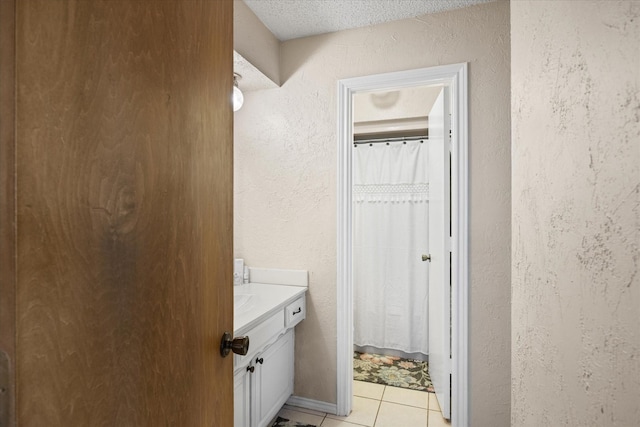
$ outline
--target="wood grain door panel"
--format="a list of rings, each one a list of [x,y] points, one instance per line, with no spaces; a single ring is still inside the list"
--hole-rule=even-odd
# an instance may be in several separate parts
[[[232,426],[232,358],[221,359],[218,348],[223,331],[232,329],[232,111],[229,101],[232,84],[232,1],[222,0],[156,1],[85,0],[17,0],[16,5],[16,148],[16,416],[19,426]]]

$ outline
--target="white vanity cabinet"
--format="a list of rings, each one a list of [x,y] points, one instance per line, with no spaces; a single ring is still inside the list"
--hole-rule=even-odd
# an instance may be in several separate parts
[[[250,426],[250,396],[251,392],[250,385],[250,373],[246,370],[239,370],[234,373],[234,427]]]
[[[275,417],[282,406],[293,393],[294,369],[294,332],[291,328],[287,333],[262,353],[257,356],[254,360],[255,371],[250,374],[251,378],[252,413],[250,418],[256,422],[251,424],[252,427],[265,427]]]
[[[254,326],[242,333],[250,338],[249,350],[246,356],[234,355],[234,427],[266,427],[293,393],[294,377],[294,345],[295,337],[294,326],[306,317],[305,294],[295,296],[295,300],[286,299],[274,309],[256,321]]]

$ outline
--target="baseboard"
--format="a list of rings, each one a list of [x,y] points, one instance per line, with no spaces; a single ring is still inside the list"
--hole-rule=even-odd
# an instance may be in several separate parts
[[[337,411],[337,407],[336,404],[329,403],[306,398],[295,396],[291,396],[286,403],[288,405],[308,409],[328,413],[336,415]]]

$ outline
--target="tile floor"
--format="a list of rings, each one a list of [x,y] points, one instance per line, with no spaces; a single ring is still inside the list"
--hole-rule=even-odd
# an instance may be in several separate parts
[[[280,412],[279,416],[294,421],[325,427],[449,427],[450,423],[442,417],[435,394],[424,392],[358,381],[354,381],[353,389],[354,395],[352,413],[346,417],[341,417],[334,415],[286,405]]]

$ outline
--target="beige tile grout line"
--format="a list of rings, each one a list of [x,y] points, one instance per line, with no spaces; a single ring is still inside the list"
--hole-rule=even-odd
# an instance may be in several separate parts
[[[418,407],[416,406],[397,403],[396,404],[403,406],[411,407],[416,408],[423,409],[426,411],[427,419],[427,427],[429,423],[429,411],[433,409],[430,408],[430,400],[427,391],[427,407],[425,408]],[[376,416],[374,420],[374,424],[373,427],[375,427],[381,406],[381,403],[384,402],[384,394],[387,386],[385,385],[380,399],[371,399],[374,400],[378,400],[379,402],[378,410],[376,412]],[[328,414],[326,412],[320,424],[321,426],[326,419]],[[357,396],[365,398],[367,397],[361,396]],[[393,401],[388,403],[394,403]]]
[[[380,398],[378,407],[374,421],[373,427],[375,427],[377,422],[377,417],[378,417],[381,406],[382,401],[383,401],[385,391],[387,386],[385,385],[382,391],[382,394]]]
[[[427,403],[426,408],[394,402],[387,402],[390,403],[394,403],[401,406],[405,406],[414,408],[423,409],[426,411],[427,419],[427,427],[429,422],[430,401],[427,391]],[[376,427],[377,418],[379,414],[379,411],[381,407],[381,403],[387,401],[384,401],[384,394],[387,386],[385,385],[380,399],[371,399],[374,400],[378,400],[379,404],[375,419],[374,418],[374,423],[373,427]],[[359,396],[359,397],[367,398],[363,396]],[[325,420],[327,415],[325,413]]]

